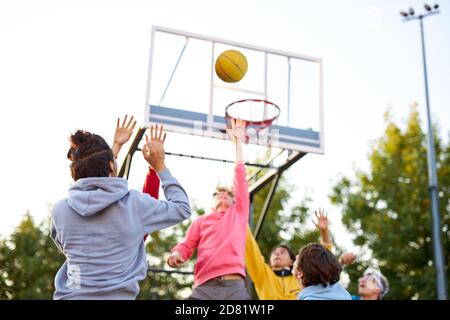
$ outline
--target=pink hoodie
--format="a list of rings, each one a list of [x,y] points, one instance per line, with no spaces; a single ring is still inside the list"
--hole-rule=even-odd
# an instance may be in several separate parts
[[[192,255],[195,248],[198,248],[197,257],[194,273],[194,288],[213,278],[224,275],[231,274],[239,274],[245,277],[245,270],[244,261],[246,234],[249,215],[249,199],[248,184],[246,178],[246,172],[244,164],[238,163],[235,168],[234,186],[235,202],[232,206],[225,211],[218,212],[214,211],[199,217],[193,221],[187,232],[185,240],[174,247],[170,252],[179,251],[184,260],[188,260]]]

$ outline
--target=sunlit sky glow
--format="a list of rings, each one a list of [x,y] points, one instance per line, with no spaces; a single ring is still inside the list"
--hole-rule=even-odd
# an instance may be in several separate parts
[[[308,154],[286,173],[287,180],[297,187],[290,205],[296,204],[306,195],[312,196],[314,207],[325,207],[333,224],[331,230],[341,245],[351,247],[351,237],[340,224],[340,210],[331,205],[328,198],[333,183],[342,175],[352,175],[355,168],[368,169],[367,155],[374,140],[383,134],[385,112],[389,107],[396,121],[405,123],[411,102],[417,101],[424,120],[424,89],[419,27],[418,22],[402,23],[399,11],[413,5],[420,11],[424,2],[415,0],[319,1],[277,0],[181,1],[118,1],[16,0],[0,2],[0,92],[2,152],[0,159],[3,181],[0,187],[2,216],[0,226],[0,235],[9,234],[29,209],[38,221],[48,215],[48,205],[64,198],[71,183],[66,156],[69,134],[79,128],[96,132],[112,143],[116,118],[127,113],[135,115],[141,125],[143,121],[151,25],[159,25],[319,57],[324,61],[324,107],[325,155]],[[426,20],[425,25],[432,117],[440,125],[440,133],[447,141],[450,128],[450,40],[450,8],[441,0],[441,13]],[[212,188],[219,182],[230,182],[231,166],[167,157],[167,164],[189,193],[191,200],[199,206],[209,208]],[[130,187],[140,189],[146,168],[141,156],[135,155],[136,172],[130,180]],[[175,151],[178,144],[168,136],[168,147]]]

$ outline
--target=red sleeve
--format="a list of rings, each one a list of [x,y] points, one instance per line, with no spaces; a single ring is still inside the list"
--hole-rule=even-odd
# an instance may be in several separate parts
[[[182,257],[185,261],[191,258],[194,251],[197,247],[199,242],[200,236],[200,222],[202,217],[200,217],[193,221],[193,222],[190,226],[187,232],[185,239],[180,243],[175,246],[170,252],[171,254],[175,251],[179,251]]]
[[[146,177],[142,192],[147,193],[152,197],[156,199],[159,199],[160,180],[156,173],[155,169],[150,169]]]
[[[159,197],[159,194],[160,180],[156,173],[155,169],[150,168],[145,181],[142,192],[147,193],[152,197],[156,199],[160,198]],[[144,241],[145,241],[148,235],[146,235],[148,234],[144,235]]]

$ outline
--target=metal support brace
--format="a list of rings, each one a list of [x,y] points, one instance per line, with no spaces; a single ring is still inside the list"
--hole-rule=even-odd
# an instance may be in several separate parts
[[[260,231],[265,218],[270,207],[271,202],[274,194],[282,173],[277,173],[272,181],[272,184],[259,217],[258,222],[253,232],[255,240],[257,240]]]
[[[130,171],[132,158],[136,150],[138,150],[138,147],[141,140],[144,135],[146,128],[139,128],[135,137],[132,143],[126,156],[125,160],[120,169],[118,175],[118,177],[122,177],[126,179],[130,178],[129,177],[129,173]]]
[[[302,152],[293,152],[288,158],[285,163],[276,169],[269,170],[266,174],[255,183],[249,187],[249,190],[251,197],[273,180],[277,174],[280,174],[286,170],[292,165],[308,153]]]

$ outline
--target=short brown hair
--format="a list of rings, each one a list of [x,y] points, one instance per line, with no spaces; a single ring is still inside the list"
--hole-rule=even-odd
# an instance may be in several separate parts
[[[273,251],[277,249],[278,248],[282,248],[286,249],[291,260],[295,261],[296,257],[295,255],[290,248],[286,245],[277,245],[273,247],[272,246],[271,253],[272,255]]]
[[[94,177],[108,177],[110,174],[110,167],[109,162],[114,160],[113,154],[111,149],[104,139],[100,136],[86,131],[78,130],[76,133],[71,135],[69,139],[71,143],[70,149],[67,154],[67,158],[72,161],[70,166],[72,178],[76,181],[81,178]]]
[[[224,192],[228,193],[230,197],[234,198],[234,193],[232,189],[227,187],[219,186],[215,188],[217,189],[216,190],[213,194],[213,198],[217,193]]]
[[[297,270],[303,274],[302,283],[304,287],[309,287],[307,286],[322,284],[323,286],[332,285],[339,281],[341,270],[342,272],[342,267],[335,256],[330,251],[320,244],[316,243],[311,243],[301,249],[298,258]]]

